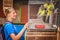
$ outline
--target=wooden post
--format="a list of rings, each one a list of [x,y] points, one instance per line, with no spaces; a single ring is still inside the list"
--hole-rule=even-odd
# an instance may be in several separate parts
[[[60,27],[58,27],[57,32],[57,40],[59,40],[60,36],[59,38],[60,31]]]

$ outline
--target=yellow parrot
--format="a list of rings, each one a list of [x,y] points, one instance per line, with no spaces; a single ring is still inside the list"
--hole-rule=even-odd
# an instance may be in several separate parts
[[[39,9],[38,14],[38,16],[43,16],[45,14],[45,10],[43,10]]]
[[[47,22],[48,17],[51,13],[51,10],[55,8],[54,7],[53,3],[50,3],[47,7],[47,12],[46,20]]]

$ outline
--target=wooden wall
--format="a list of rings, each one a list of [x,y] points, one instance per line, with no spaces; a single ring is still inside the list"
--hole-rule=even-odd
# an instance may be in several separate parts
[[[28,5],[22,5],[22,18],[20,23],[23,24],[25,24],[28,20]]]
[[[14,6],[15,10],[18,10],[16,11],[18,16],[18,20],[16,20],[16,22],[19,21],[20,24],[25,24],[28,20],[28,1],[26,0],[27,1],[19,0],[14,0],[13,4],[13,8]]]
[[[0,0],[0,17],[5,18],[5,16],[3,12],[3,0]]]

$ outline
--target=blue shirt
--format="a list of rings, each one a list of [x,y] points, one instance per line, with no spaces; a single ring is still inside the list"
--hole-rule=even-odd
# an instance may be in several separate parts
[[[4,31],[6,40],[12,40],[10,36],[10,34],[14,33],[16,36],[18,34],[18,30],[17,32],[15,25],[9,22],[6,22],[4,25]],[[22,38],[21,36],[20,40],[24,40],[24,35],[22,35]]]

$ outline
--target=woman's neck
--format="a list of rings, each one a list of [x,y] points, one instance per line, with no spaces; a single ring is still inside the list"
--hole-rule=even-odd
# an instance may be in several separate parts
[[[14,21],[10,18],[8,17],[7,17],[7,21],[12,22]]]

